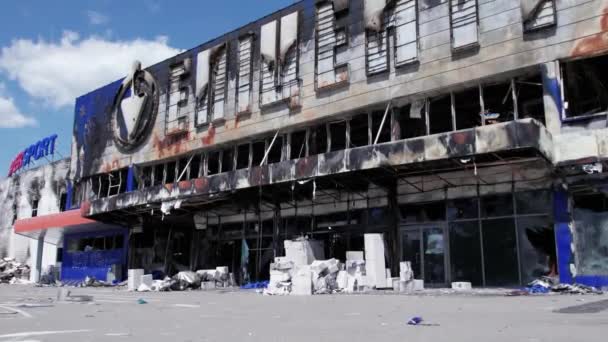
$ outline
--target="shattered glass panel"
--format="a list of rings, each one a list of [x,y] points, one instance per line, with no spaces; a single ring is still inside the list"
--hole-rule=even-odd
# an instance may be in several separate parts
[[[574,241],[576,253],[575,257],[576,261],[577,273],[580,275],[604,275],[608,274],[608,211],[578,208],[574,209]]]
[[[556,259],[555,240],[553,222],[546,216],[541,216],[537,217],[533,217],[517,218],[521,265],[522,277],[522,283],[526,284],[542,276],[548,275],[555,266]]]

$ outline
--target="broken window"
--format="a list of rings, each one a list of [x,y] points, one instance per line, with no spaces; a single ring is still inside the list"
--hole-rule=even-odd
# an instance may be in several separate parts
[[[478,21],[477,0],[450,0],[450,18],[451,28],[452,50],[458,50],[478,46]]]
[[[140,176],[139,176],[141,180],[140,183],[142,187],[142,188],[146,188],[152,186],[153,179],[152,178],[152,167],[148,166],[141,168]]]
[[[399,126],[400,134],[400,139],[407,139],[426,135],[425,110],[425,100],[420,100],[410,104],[408,104],[395,110],[396,121]]]
[[[443,95],[430,99],[429,102],[428,114],[429,120],[430,134],[434,134],[439,133],[448,132],[453,130],[452,119],[452,110],[451,95]]]
[[[128,174],[128,168],[123,168],[125,169],[119,170],[119,175],[121,182],[119,186],[119,193],[123,193],[127,192]],[[135,181],[137,180],[133,179],[134,182],[137,182]]]
[[[209,176],[217,174],[220,172],[220,151],[213,151],[208,153],[207,154],[207,175]]]
[[[245,144],[242,144],[237,147],[237,160],[236,169],[244,169],[249,168],[250,146],[249,142]]]
[[[418,13],[416,4],[416,0],[398,0],[395,2],[394,17],[394,29],[395,57],[395,66],[397,67],[416,61],[418,58],[418,30],[417,19]]]
[[[177,166],[176,181],[180,182],[179,181],[187,179],[187,174],[188,170],[187,169],[189,166],[188,161],[189,163],[189,158],[182,158],[178,160]]]
[[[275,103],[279,101],[288,101],[290,108],[299,106],[299,101],[298,56],[298,11],[284,16],[279,20],[274,20],[261,26],[261,38],[260,42],[261,62],[260,93],[260,105],[263,106]]]
[[[196,125],[202,125],[217,120],[224,119],[225,103],[227,96],[227,59],[228,45],[225,43],[198,53],[197,58],[196,97]]]
[[[350,131],[349,148],[351,148],[370,145],[369,118],[368,114],[360,114],[351,118],[350,123],[349,121]]]
[[[371,116],[372,126],[371,132],[372,136],[372,143],[382,143],[391,141],[391,109],[387,110],[383,110],[373,111]]]
[[[543,94],[543,83],[541,75],[537,73],[537,75],[525,77],[520,77],[515,80],[515,89],[517,101],[517,106],[518,118],[533,118],[544,124],[545,122],[545,118]]]
[[[364,0],[364,17],[366,44],[366,72],[368,76],[384,72],[389,70],[388,37],[387,18],[388,14],[385,12],[386,0]]]
[[[33,198],[31,207],[32,205],[31,217],[36,217],[38,213],[38,207],[39,201],[38,199],[34,199]]]
[[[325,153],[327,152],[328,145],[327,136],[327,128],[325,124],[323,124],[318,126],[311,129],[310,140],[309,144],[310,148],[310,155]]]
[[[188,104],[189,88],[187,82],[190,72],[191,62],[188,58],[170,67],[169,84],[165,125],[165,130],[166,134],[179,133],[188,130]]]
[[[462,91],[453,94],[456,125],[457,130],[477,127],[481,125],[481,116],[482,110],[480,100],[479,86]]]
[[[497,84],[489,85],[485,85],[482,87],[484,106],[484,110],[483,119],[486,124],[493,124],[499,122],[503,122],[515,120],[514,103],[513,99],[514,95],[511,81],[509,81]]]
[[[93,176],[89,178],[90,186],[90,193],[92,194],[91,198],[100,198],[100,190],[101,186],[100,177],[98,176]]]
[[[343,150],[346,148],[346,137],[347,125],[345,121],[329,123],[330,139],[330,151],[334,151]]]
[[[233,171],[234,169],[234,148],[227,148],[222,151],[222,155],[221,172],[226,172]]]
[[[562,63],[562,77],[564,96],[564,105],[566,117],[572,117],[589,115],[606,112],[608,108],[608,79],[603,76],[608,67],[608,56],[605,55],[597,57],[578,60]]]
[[[190,163],[190,168],[188,176],[188,179],[192,179],[201,177],[201,172],[200,174],[201,168],[201,155],[196,154],[192,159]]]
[[[62,192],[60,196],[59,203],[59,210],[60,212],[64,212],[66,210],[67,194],[66,192]]]
[[[317,4],[316,11],[316,88],[320,89],[333,86],[348,81],[348,59],[347,61],[348,42],[345,15],[347,8],[338,13],[336,10],[336,1],[331,1],[327,0]]]
[[[521,0],[520,8],[522,15],[522,21],[524,24],[524,31],[532,31],[552,26],[556,23],[556,14],[555,1],[551,0]]]
[[[260,166],[263,160],[266,149],[266,146],[265,141],[258,141],[253,143],[252,144],[252,167],[255,166]]]
[[[290,147],[290,159],[296,159],[301,158],[306,156],[306,130],[292,132],[290,138],[291,138]]]
[[[176,163],[175,161],[171,161],[166,164],[166,172],[165,183],[171,183],[175,182],[176,178]]]
[[[282,160],[283,142],[283,136],[277,135],[273,142],[273,138],[267,139],[268,153],[266,164],[278,163]]]
[[[159,164],[154,166],[153,181],[153,185],[159,185],[164,184],[164,164]]]
[[[114,171],[106,175],[109,181],[108,197],[109,196],[113,196],[119,194],[124,180],[122,176],[122,173],[118,171]]]
[[[247,34],[239,39],[238,54],[238,58],[237,99],[237,114],[247,113],[251,111],[252,80],[252,72],[253,60],[252,55],[254,38],[253,34]]]

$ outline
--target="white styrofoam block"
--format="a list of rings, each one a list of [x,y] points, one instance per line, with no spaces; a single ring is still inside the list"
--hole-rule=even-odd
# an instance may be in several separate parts
[[[153,278],[152,274],[147,274],[149,275],[142,275],[141,278],[140,283],[146,285],[146,286],[151,288],[153,283]]]
[[[131,291],[136,291],[139,287],[141,283],[141,278],[144,274],[144,270],[142,269],[129,269],[128,272],[128,290]]]
[[[346,254],[346,260],[364,260],[364,252],[362,251],[347,251]]]
[[[287,260],[291,261],[297,266],[305,265],[309,265],[315,260],[315,257],[311,243],[309,240],[298,240],[294,241],[290,240],[285,240],[284,244],[286,255]]]
[[[414,284],[413,280],[411,281],[407,281],[399,280],[399,292],[412,292],[414,289]]]
[[[472,284],[469,282],[453,282],[451,283],[452,289],[453,289],[461,291],[471,290],[472,288]]]
[[[413,282],[413,290],[416,291],[424,290],[424,280],[420,279],[415,279],[411,282]]]
[[[345,271],[339,271],[337,276],[336,278],[336,282],[339,289],[346,289],[348,284],[348,273]]]
[[[407,261],[403,261],[405,262],[400,262],[400,280],[405,281],[409,281],[413,279],[414,277],[413,271],[411,266],[411,262]]]
[[[399,283],[400,279],[398,277],[395,277],[391,278],[387,278],[387,283],[391,285],[390,287],[395,291],[399,291]]]
[[[292,279],[292,288],[291,295],[312,295],[312,272],[310,266],[306,265],[298,266]]]
[[[229,274],[229,267],[225,266],[218,266],[217,268],[216,266],[216,271],[220,274]]]
[[[380,288],[386,288],[386,266],[384,254],[384,242],[382,234],[364,234],[365,257],[366,261],[366,274],[368,283],[366,285],[371,287]]]

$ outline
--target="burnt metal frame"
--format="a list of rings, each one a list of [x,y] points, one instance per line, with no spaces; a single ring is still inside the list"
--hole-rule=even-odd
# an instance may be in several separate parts
[[[276,21],[275,44],[275,58],[273,74],[274,80],[274,89],[275,93],[279,90],[283,89],[284,85],[282,81],[283,69],[283,61],[280,60],[280,34],[282,30],[281,21],[283,17],[297,12],[298,27],[296,40],[293,46],[286,52],[286,57],[289,53],[289,50],[294,49],[295,51],[295,81],[300,89],[301,85],[300,70],[300,47],[301,25],[301,10],[297,10],[276,18],[268,22]],[[263,58],[259,58],[260,67],[259,84],[258,99],[259,105],[261,109],[271,107],[278,103],[287,102],[292,96],[284,98],[268,103],[263,103],[263,73],[262,71],[264,67],[263,62]]]
[[[336,12],[335,9],[332,9],[333,32],[336,37],[336,43],[333,47],[333,60],[334,74],[337,69],[347,67],[347,74],[350,75],[349,62],[337,63],[337,53],[338,49],[349,46],[350,39],[348,26],[337,27],[336,22],[338,16],[345,15],[344,12],[348,12],[348,9],[340,12]],[[315,4],[315,63],[314,86],[315,91],[320,91],[333,88],[344,84],[349,83],[350,76],[346,79],[323,87],[319,87],[318,80],[319,45],[319,6],[332,1],[328,0],[323,0],[325,1],[320,1]],[[338,39],[337,38],[341,30],[344,35],[344,42],[341,43],[337,43]],[[334,6],[332,2],[331,6]]]
[[[238,57],[237,62],[238,67],[236,71],[235,94],[236,94],[235,103],[235,112],[237,116],[249,113],[253,110],[250,108],[249,111],[239,112],[239,98],[240,86],[241,62],[241,42],[244,40],[250,39],[249,62],[249,94],[250,106],[253,104],[253,85],[254,77],[253,79],[254,69],[254,52],[256,45],[256,37],[254,33],[250,32],[249,33],[242,35],[238,38],[238,49],[237,53]],[[227,70],[227,76],[229,73],[227,68]]]

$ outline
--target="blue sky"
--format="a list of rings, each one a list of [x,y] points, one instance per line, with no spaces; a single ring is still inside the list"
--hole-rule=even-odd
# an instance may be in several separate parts
[[[186,1],[137,0],[123,1],[113,0],[75,1],[4,1],[0,13],[0,146],[0,176],[7,173],[12,159],[26,147],[51,134],[58,134],[57,145],[59,153],[69,156],[73,117],[73,106],[76,97],[121,77],[128,71],[133,59],[140,59],[145,67],[237,28],[291,4],[294,0],[232,0],[214,1],[208,0]]]

